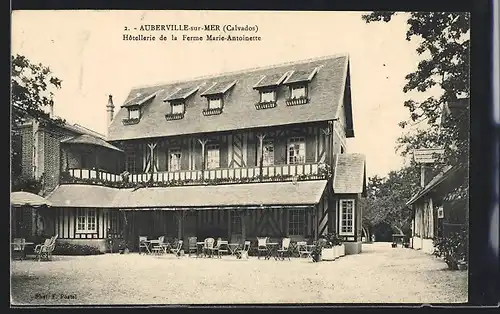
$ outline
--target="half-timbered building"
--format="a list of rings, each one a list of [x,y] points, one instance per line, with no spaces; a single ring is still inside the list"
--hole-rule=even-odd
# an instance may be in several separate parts
[[[354,138],[349,59],[347,55],[338,55],[163,84],[134,88],[115,115],[112,95],[108,98],[107,111],[109,123],[107,139],[72,138],[61,141],[61,183],[47,196],[53,206],[54,231],[61,240],[91,243],[102,248],[107,237],[126,237],[133,249],[139,236],[156,237],[162,235],[184,239],[186,244],[189,236],[235,239],[254,239],[258,236],[280,237],[289,236],[294,240],[316,239],[327,232],[337,232],[345,239],[347,254],[361,252],[362,214],[358,201],[365,193],[365,159],[363,154],[348,153],[347,138]],[[83,157],[79,143],[90,141],[103,149]]]

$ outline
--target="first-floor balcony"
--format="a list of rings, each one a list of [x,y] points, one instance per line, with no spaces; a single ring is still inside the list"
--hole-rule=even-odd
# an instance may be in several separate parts
[[[127,173],[115,174],[96,169],[70,169],[62,174],[61,180],[61,184],[68,183],[74,183],[95,184],[119,187],[128,187],[139,186],[147,183],[152,186],[170,186],[243,183],[268,182],[297,181],[325,179],[329,173],[325,164],[311,163],[305,164],[290,164],[280,165],[243,167],[239,168],[223,168],[200,170],[187,170],[132,174]]]

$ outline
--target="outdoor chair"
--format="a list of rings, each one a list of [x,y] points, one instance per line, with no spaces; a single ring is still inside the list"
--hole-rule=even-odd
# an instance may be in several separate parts
[[[189,237],[188,240],[188,255],[191,256],[191,253],[195,253],[198,257],[197,239],[197,237]]]
[[[282,242],[282,246],[281,249],[278,249],[278,257],[280,257],[283,261],[285,258],[285,252],[287,256],[290,261],[290,253],[289,249],[290,245],[290,238],[283,238]]]
[[[244,258],[248,259],[248,254],[250,247],[251,242],[249,241],[245,241],[244,244],[243,249],[239,250],[238,250],[235,252],[237,259],[241,259]]]
[[[50,260],[51,260],[53,249],[54,251],[56,240],[58,236],[58,235],[55,236],[45,240],[44,244],[40,244],[35,247],[34,251],[37,255],[38,262],[39,261],[43,259]]]
[[[165,238],[164,236],[160,236],[158,239],[158,243],[155,243],[152,248],[152,253],[157,254],[159,254],[166,253],[164,244],[165,244],[164,240]]]
[[[144,249],[144,253],[151,253],[149,247],[148,243],[147,242],[147,236],[139,236],[139,253],[140,255],[143,251]]]
[[[267,245],[268,237],[257,237],[257,247],[258,259],[260,259],[261,254],[267,255],[268,249],[267,250]]]
[[[217,244],[217,249],[218,257],[221,258],[222,254],[222,253],[229,254],[229,242],[225,240],[218,239]]]
[[[204,245],[203,252],[204,250],[204,255],[207,256],[207,254],[211,256],[212,252],[213,253],[214,248],[214,244],[215,240],[212,238],[206,238],[204,241]]]
[[[308,249],[307,242],[303,241],[299,241],[298,243],[297,241],[297,248],[299,255],[299,257],[303,257],[304,256],[309,258],[310,256],[311,258],[312,251]]]
[[[180,239],[177,243],[177,245],[173,248],[171,248],[171,252],[174,254],[176,255],[174,256],[180,257],[180,253],[181,253],[183,241],[181,240]]]
[[[26,242],[24,238],[14,238],[12,244],[13,256],[15,255],[19,255],[21,259],[25,257],[25,242]]]

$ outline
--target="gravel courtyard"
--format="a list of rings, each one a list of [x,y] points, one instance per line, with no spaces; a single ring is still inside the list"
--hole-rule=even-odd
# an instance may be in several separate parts
[[[444,303],[467,302],[467,271],[448,271],[444,262],[418,251],[400,248],[392,249],[389,243],[364,244],[362,254],[345,256],[332,262],[311,263],[310,259],[293,258],[289,261],[259,260],[255,257],[245,260],[238,260],[233,257],[213,258],[175,257],[171,255],[157,257],[134,254],[110,254],[95,256],[54,256],[52,262],[39,262],[31,260],[13,261],[11,265],[11,301],[12,305],[29,304],[217,304],[242,303]]]

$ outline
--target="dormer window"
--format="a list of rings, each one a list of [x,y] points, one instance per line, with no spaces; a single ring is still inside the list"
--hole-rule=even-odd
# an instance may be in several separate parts
[[[141,118],[141,108],[148,103],[153,100],[160,91],[150,92],[138,92],[121,106],[122,108],[126,108],[128,112],[128,116],[121,121],[125,125],[138,124]]]
[[[170,106],[170,112],[164,115],[167,121],[183,119],[186,111],[186,103],[187,99],[197,91],[198,91],[199,87],[187,86],[189,87],[179,88],[168,96],[168,97],[164,99],[164,102],[169,102]]]
[[[271,102],[275,102],[276,100],[276,91],[274,90],[264,90],[260,92],[260,102],[262,103]]]
[[[318,71],[319,67],[316,67],[309,70],[302,70],[292,71],[292,72],[283,83],[289,87],[289,97],[286,101],[287,106],[291,106],[307,104],[309,101],[309,92],[310,84],[312,80]]]
[[[171,113],[174,114],[184,114],[185,104],[182,102],[178,102],[176,103],[172,103],[171,108]]]
[[[253,88],[259,91],[260,97],[259,102],[255,104],[257,110],[263,109],[267,109],[276,107],[277,103],[277,92],[280,85],[289,73],[275,73],[262,76],[259,81],[255,84]]]
[[[213,97],[209,97],[208,100],[208,109],[221,109],[222,107],[222,97],[215,96]]]
[[[305,85],[297,85],[299,86],[295,86],[291,87],[291,98],[293,99],[302,98],[306,98],[307,96],[307,86]]]
[[[140,109],[138,108],[129,108],[128,111],[128,119],[140,119]]]
[[[224,105],[224,98],[227,93],[235,86],[236,82],[235,80],[230,81],[214,82],[200,95],[206,97],[207,101],[207,108],[203,109],[202,113],[205,116],[217,115],[222,113]]]

